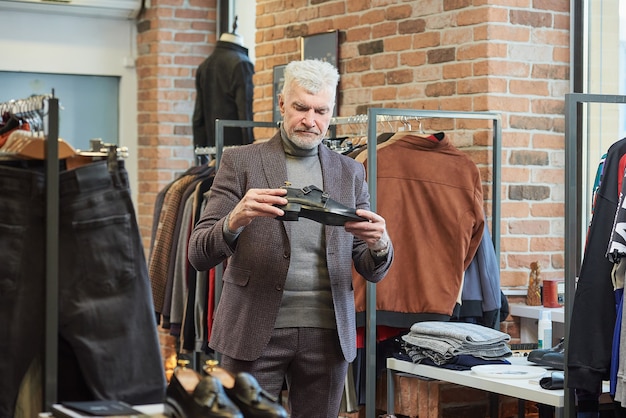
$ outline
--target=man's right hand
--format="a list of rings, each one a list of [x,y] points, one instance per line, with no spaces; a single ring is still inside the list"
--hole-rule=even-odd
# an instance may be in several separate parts
[[[229,218],[228,229],[232,232],[238,231],[252,222],[255,217],[270,217],[274,218],[284,215],[284,211],[275,205],[282,206],[288,203],[286,198],[282,197],[287,194],[287,190],[283,188],[275,189],[249,189],[241,200],[231,212]]]

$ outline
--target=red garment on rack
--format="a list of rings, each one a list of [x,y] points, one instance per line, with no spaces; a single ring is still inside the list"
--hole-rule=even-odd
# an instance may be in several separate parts
[[[208,273],[208,300],[206,313],[207,317],[207,327],[206,342],[210,339],[213,321],[214,311],[216,303],[215,302],[215,268],[212,268]]]
[[[0,133],[0,148],[2,148],[5,144],[9,138],[12,133],[17,130],[21,130],[29,132],[30,130],[30,125],[27,123],[23,123],[19,125],[18,125],[14,128],[8,130],[8,131]]]
[[[404,328],[389,327],[389,326],[380,325],[376,327],[376,342],[384,341],[397,335],[408,330]],[[365,331],[365,327],[357,327],[357,348],[363,348],[366,346],[365,341],[366,335]]]

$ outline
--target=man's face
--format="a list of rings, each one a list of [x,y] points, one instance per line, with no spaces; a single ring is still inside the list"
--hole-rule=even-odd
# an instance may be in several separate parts
[[[283,117],[283,125],[289,139],[300,148],[307,149],[311,149],[317,146],[323,139],[329,126],[333,111],[334,103],[334,94],[327,91],[321,91],[315,94],[310,93],[300,86],[294,83],[290,89],[288,89],[285,95],[281,94],[279,98],[279,105],[281,114]]]

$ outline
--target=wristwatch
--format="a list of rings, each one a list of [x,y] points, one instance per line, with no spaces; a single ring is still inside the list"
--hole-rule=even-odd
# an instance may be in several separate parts
[[[389,251],[389,246],[387,245],[386,247],[380,250],[370,250],[375,257],[380,258],[386,257]]]

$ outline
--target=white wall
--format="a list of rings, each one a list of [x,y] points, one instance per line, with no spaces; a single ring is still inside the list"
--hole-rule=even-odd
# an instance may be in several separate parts
[[[136,28],[133,20],[47,14],[3,10],[0,28],[0,50],[2,54],[0,61],[0,71],[18,71],[57,74],[120,76],[119,109],[119,145],[129,149],[129,156],[126,160],[134,199],[136,203],[137,183],[137,78],[134,66],[134,59],[136,55]]]
[[[255,44],[256,22],[256,2],[254,2],[254,7],[251,7],[250,0],[234,0],[234,15],[238,15],[238,27],[237,32],[244,38],[244,46],[249,49],[249,56],[253,63],[255,62]]]

